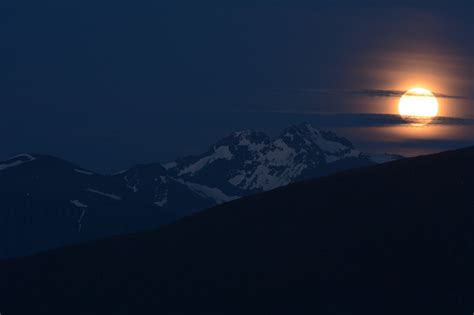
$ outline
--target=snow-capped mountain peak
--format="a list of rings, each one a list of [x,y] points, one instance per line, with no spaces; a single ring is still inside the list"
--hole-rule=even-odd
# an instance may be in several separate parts
[[[375,156],[365,155],[356,150],[350,141],[331,132],[320,130],[306,123],[288,127],[277,137],[272,139],[264,133],[248,130],[235,132],[214,144],[207,152],[197,156],[191,156],[168,163],[168,170],[178,176],[197,183],[222,188],[230,195],[238,194],[243,195],[259,191],[272,189],[306,177],[325,173],[324,169],[328,168],[333,169],[336,162],[338,162],[337,169],[344,169],[357,162],[362,165],[376,163],[380,160]],[[347,163],[347,167],[342,166]]]

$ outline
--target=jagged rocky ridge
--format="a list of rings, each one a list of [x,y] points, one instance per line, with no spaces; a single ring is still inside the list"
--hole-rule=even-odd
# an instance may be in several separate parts
[[[309,124],[304,124],[297,126],[290,126],[274,139],[261,132],[247,130],[234,133],[213,145],[205,154],[183,158],[164,165],[172,175],[209,186],[216,186],[225,192],[239,196],[269,190],[302,179],[329,174],[335,171],[359,166],[385,162],[401,158],[400,156],[387,154],[377,155],[363,153],[355,149],[350,141],[331,132],[318,130]]]
[[[216,143],[206,152],[200,155],[187,157],[162,165],[158,163],[136,166],[114,175],[104,175],[86,170],[72,163],[47,155],[23,154],[0,163],[0,257],[23,255],[40,250],[100,237],[156,227],[197,211],[244,196],[271,189],[302,179],[330,174],[340,170],[398,159],[397,155],[371,155],[357,151],[349,141],[330,132],[320,131],[307,124],[287,128],[277,137],[272,139],[262,132],[246,131],[236,132]]]

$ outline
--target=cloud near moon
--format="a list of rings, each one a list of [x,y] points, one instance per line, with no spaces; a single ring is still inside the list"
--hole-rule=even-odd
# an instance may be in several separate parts
[[[299,89],[295,91],[298,93],[311,93],[334,94],[347,95],[369,97],[400,97],[404,95],[407,91],[397,90],[373,89],[361,89],[357,90],[345,89],[316,89]],[[453,99],[461,99],[466,100],[470,99],[469,97],[456,95],[451,95],[435,92],[432,93],[438,98]]]
[[[413,122],[402,118],[399,114],[368,113],[328,113],[306,110],[290,110],[278,109],[276,110],[256,110],[250,112],[259,113],[268,113],[307,117],[312,117],[311,121],[316,123],[322,127],[379,127],[402,126],[410,126]],[[430,125],[457,126],[474,126],[474,118],[463,118],[442,116],[438,116],[433,118]]]

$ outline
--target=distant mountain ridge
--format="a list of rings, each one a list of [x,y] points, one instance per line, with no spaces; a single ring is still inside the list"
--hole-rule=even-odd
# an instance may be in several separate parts
[[[376,155],[363,153],[355,149],[350,141],[331,132],[318,130],[309,124],[288,127],[277,137],[272,139],[264,133],[248,130],[236,132],[214,144],[205,154],[183,158],[164,165],[173,175],[188,180],[212,186],[217,186],[224,191],[241,195],[273,189],[302,179],[330,174],[337,170],[400,159],[401,156],[388,154]]]
[[[197,211],[245,196],[285,185],[305,178],[318,177],[354,167],[369,165],[402,158],[396,155],[372,155],[357,151],[350,141],[331,132],[321,131],[308,124],[289,127],[274,139],[261,132],[247,130],[233,133],[219,141],[203,154],[181,158],[169,163],[140,164],[114,175],[103,175],[92,172],[70,162],[46,155],[22,154],[0,163],[0,247],[0,257],[23,255],[39,250],[106,236],[156,227]]]

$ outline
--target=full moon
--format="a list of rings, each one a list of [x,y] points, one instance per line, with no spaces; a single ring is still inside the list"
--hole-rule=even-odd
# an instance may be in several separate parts
[[[407,91],[400,99],[398,106],[399,113],[402,118],[415,126],[423,126],[431,122],[438,114],[438,102],[435,96],[430,90],[422,88],[412,88]]]

